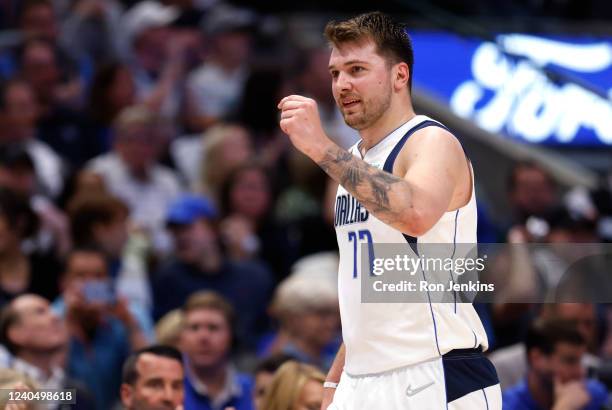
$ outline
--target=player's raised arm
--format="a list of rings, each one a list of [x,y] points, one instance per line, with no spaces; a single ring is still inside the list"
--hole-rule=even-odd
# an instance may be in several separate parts
[[[299,96],[289,96],[280,101],[279,107],[282,111],[280,124],[283,131],[289,135],[294,145],[319,165],[332,178],[339,183],[373,214],[380,220],[404,233],[414,236],[419,236],[428,231],[450,207],[461,172],[468,172],[464,155],[458,142],[450,133],[438,127],[429,127],[415,133],[408,141],[398,156],[396,170],[400,169],[397,176],[370,165],[335,144],[327,137],[322,129],[315,100]]]

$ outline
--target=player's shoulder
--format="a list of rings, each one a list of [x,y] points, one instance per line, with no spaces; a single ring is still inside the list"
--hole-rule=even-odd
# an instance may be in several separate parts
[[[393,168],[395,174],[403,176],[408,170],[417,165],[424,166],[431,169],[438,167],[443,167],[449,169],[451,173],[460,172],[464,166],[466,154],[460,142],[450,130],[437,121],[427,119],[428,123],[420,122],[421,126],[412,133],[399,152]]]
[[[412,161],[420,159],[429,159],[433,155],[438,158],[447,160],[452,157],[459,159],[464,157],[465,153],[460,140],[446,127],[438,121],[427,119],[427,123],[422,123],[426,125],[416,130],[408,139],[400,152],[400,160]]]
[[[454,135],[452,131],[439,121],[430,118],[426,116],[421,116],[423,119],[415,131],[407,141],[407,143],[414,147],[415,146],[435,144],[460,144],[458,138]]]

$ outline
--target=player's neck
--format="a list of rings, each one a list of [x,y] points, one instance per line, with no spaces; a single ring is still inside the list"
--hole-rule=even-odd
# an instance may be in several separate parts
[[[409,100],[406,104],[406,102],[391,104],[388,110],[371,126],[365,129],[360,130],[360,135],[362,139],[362,143],[360,145],[360,149],[365,152],[374,146],[402,125],[411,119],[416,115]]]

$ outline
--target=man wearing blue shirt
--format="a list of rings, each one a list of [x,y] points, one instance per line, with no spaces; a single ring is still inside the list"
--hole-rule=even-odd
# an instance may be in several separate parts
[[[239,410],[253,410],[253,406],[251,394],[253,383],[252,379],[248,376],[238,373],[231,363],[231,350],[233,342],[234,311],[231,305],[221,296],[211,291],[202,291],[192,294],[183,307],[184,320],[180,338],[185,361],[185,391],[184,406],[185,410],[224,410],[229,407]]]
[[[70,337],[67,361],[68,375],[84,384],[94,395],[98,410],[106,410],[112,407],[118,399],[122,364],[130,353],[149,344],[149,340],[138,319],[130,309],[126,300],[115,296],[108,272],[107,262],[104,253],[94,248],[78,248],[71,251],[66,260],[65,272],[62,280],[63,294],[54,304],[54,308],[66,321]]]
[[[608,393],[605,387],[598,381],[585,378],[585,370],[582,365],[582,357],[586,352],[587,344],[574,322],[557,319],[539,320],[532,324],[528,331],[526,343],[527,358],[529,367],[526,379],[503,393],[503,410],[597,410],[606,404]]]
[[[247,347],[252,347],[257,337],[267,326],[266,308],[269,302],[273,287],[273,280],[271,272],[261,264],[253,261],[231,261],[223,254],[219,234],[215,226],[218,222],[217,213],[210,200],[202,196],[185,194],[172,203],[168,210],[166,221],[174,239],[175,248],[173,257],[161,266],[152,284],[154,307],[154,318],[158,319],[169,311],[180,307],[191,294],[200,290],[212,290],[223,296],[241,314],[237,318],[235,333],[236,338]]]

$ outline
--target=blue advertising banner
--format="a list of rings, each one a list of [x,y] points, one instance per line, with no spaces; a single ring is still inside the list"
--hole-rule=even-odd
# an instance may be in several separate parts
[[[565,36],[545,37],[521,34],[499,34],[495,43],[439,32],[411,32],[415,53],[414,85],[428,91],[444,101],[459,115],[471,119],[488,131],[502,133],[522,142],[572,146],[612,146],[612,38],[590,38]],[[576,81],[565,81],[568,77]]]

